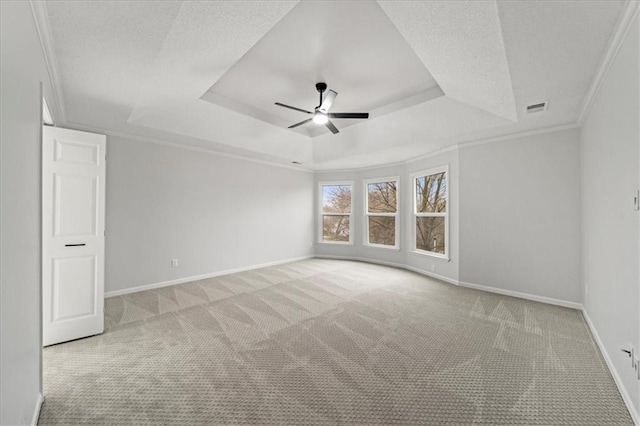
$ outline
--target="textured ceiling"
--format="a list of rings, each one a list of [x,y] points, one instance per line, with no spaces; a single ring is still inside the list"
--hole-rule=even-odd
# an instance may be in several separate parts
[[[517,119],[515,103],[496,3],[492,1],[415,2],[382,1],[381,6],[394,22],[439,83],[443,91],[450,97],[515,121]]]
[[[67,122],[61,124],[166,141],[285,163],[296,160],[313,169],[357,167],[409,159],[456,143],[576,122],[580,107],[622,9],[624,1],[548,1],[300,2],[263,2],[75,1],[46,3],[57,71],[61,81]],[[275,100],[311,110],[318,102],[313,83],[324,79],[339,93],[334,110],[372,110],[372,119],[349,126],[336,122],[342,132],[336,135],[324,133],[322,128],[309,127],[297,133],[285,127],[303,117],[272,105]],[[542,114],[526,115],[526,105],[548,100],[550,109]]]

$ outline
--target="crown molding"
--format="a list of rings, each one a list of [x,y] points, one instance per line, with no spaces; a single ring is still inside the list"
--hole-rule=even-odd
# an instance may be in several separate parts
[[[93,126],[89,126],[75,123],[67,123],[66,127],[75,130],[83,131],[102,134],[113,137],[132,140],[174,148],[220,156],[259,164],[288,169],[304,173],[314,173],[314,170],[305,167],[301,165],[297,166],[279,163],[278,162],[253,158],[237,154],[228,153],[214,149],[178,143],[142,136],[133,135],[105,129]]]
[[[377,164],[366,166],[348,168],[330,169],[314,169],[314,174],[327,174],[340,173],[359,172],[369,170],[387,168],[405,165],[408,162],[405,160],[401,160],[390,163]]]
[[[54,121],[60,124],[66,123],[66,113],[64,107],[64,99],[58,71],[53,42],[45,1],[35,1],[31,0],[29,1],[36,26],[36,28],[40,41],[45,61],[53,93],[53,102],[49,102],[49,107],[53,103],[53,107],[54,111],[53,115]]]
[[[367,166],[356,168],[328,169],[319,169],[315,170],[315,174],[323,174],[340,173],[357,172],[374,169],[379,169],[396,166],[409,165],[416,162],[453,151],[459,151],[470,147],[513,140],[538,135],[580,128],[580,126],[577,122],[524,131],[511,133],[499,136],[484,139],[459,142],[416,157],[405,160],[392,163]]]
[[[624,10],[621,14],[618,20],[615,28],[610,38],[607,49],[602,57],[596,73],[593,79],[585,97],[577,121],[578,125],[582,126],[587,117],[603,83],[618,53],[635,17],[640,9],[640,0],[628,0]]]
[[[461,149],[481,145],[501,142],[509,140],[525,138],[526,137],[574,129],[577,129],[581,127],[578,123],[569,123],[565,124],[559,125],[512,133],[508,134],[479,140],[462,142],[455,145]]]

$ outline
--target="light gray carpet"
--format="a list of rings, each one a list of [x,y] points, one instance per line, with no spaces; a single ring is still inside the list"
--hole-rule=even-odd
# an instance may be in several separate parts
[[[179,424],[443,424],[632,425],[632,420],[579,311],[452,286],[403,270],[355,262],[314,259],[107,299],[105,334],[44,349],[45,397],[39,424],[127,424],[146,425]]]

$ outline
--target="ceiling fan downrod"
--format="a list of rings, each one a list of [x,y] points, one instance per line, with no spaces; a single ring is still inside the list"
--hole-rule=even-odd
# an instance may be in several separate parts
[[[320,98],[319,103],[319,104],[316,108],[316,109],[320,107],[322,105],[323,97],[323,92],[326,91],[327,87],[327,84],[323,82],[319,82],[317,83],[316,84],[316,88],[319,93]]]

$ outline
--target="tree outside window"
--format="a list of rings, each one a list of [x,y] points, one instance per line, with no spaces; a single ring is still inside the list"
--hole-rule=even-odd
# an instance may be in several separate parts
[[[392,247],[397,247],[397,216],[398,212],[397,203],[397,194],[398,178],[386,179],[365,181],[366,199],[366,244],[370,245]]]
[[[446,257],[448,250],[447,244],[448,218],[447,206],[448,188],[448,172],[446,168],[442,168],[414,176],[414,195],[415,237],[415,247],[417,251]]]
[[[351,208],[352,200],[352,184],[321,184],[322,206],[321,210],[322,230],[322,242],[350,243]]]

